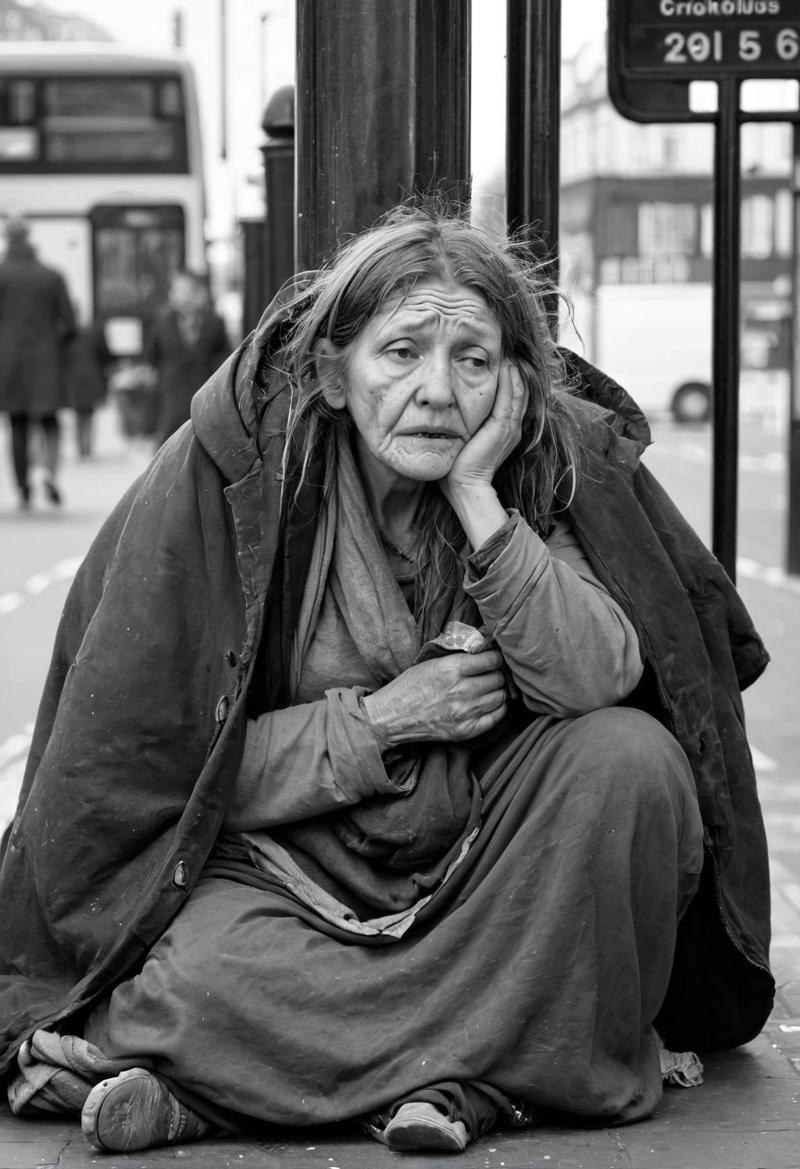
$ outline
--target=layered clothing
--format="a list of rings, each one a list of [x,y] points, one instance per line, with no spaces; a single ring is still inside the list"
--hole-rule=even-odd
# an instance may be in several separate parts
[[[276,888],[274,870],[242,880],[242,860],[214,852],[236,803],[249,722],[291,704],[295,641],[301,628],[310,567],[319,551],[318,518],[323,512],[322,469],[314,465],[298,492],[293,461],[283,461],[289,393],[269,361],[282,314],[271,315],[193,400],[192,422],[172,438],[110,516],[76,578],[60,626],[14,827],[5,841],[1,895],[16,910],[2,925],[2,995],[7,1065],[21,1038],[38,1026],[68,1029],[87,1017],[96,1027],[112,987],[142,989],[135,977],[149,950],[174,928],[187,946],[199,926],[222,929],[230,916],[218,898],[233,884],[246,922],[252,894],[278,899],[276,918],[286,917],[287,887]],[[741,711],[740,692],[766,665],[767,655],[729,579],[638,461],[647,425],[619,388],[575,358],[576,393],[562,399],[578,426],[583,453],[577,490],[567,512],[593,571],[636,630],[644,661],[642,680],[625,702],[648,712],[644,740],[657,734],[678,775],[693,776],[692,796],[704,816],[705,862],[699,891],[682,916],[670,979],[653,980],[635,1011],[648,1023],[660,1006],[659,1026],[671,1046],[705,1048],[743,1043],[758,1032],[771,1008],[773,985],[768,967],[769,911],[765,841]],[[448,889],[482,888],[463,917],[470,937],[525,854],[503,845],[505,829],[480,837]],[[670,915],[685,910],[691,863],[675,864],[688,814],[683,780],[661,806],[671,831]],[[637,1090],[655,1103],[646,1033],[621,1059],[619,1111],[629,1117]],[[290,917],[301,927],[282,952],[287,995],[293,962],[305,961],[309,927],[330,941],[342,923],[322,925],[318,910],[292,894]],[[509,767],[506,746],[486,758],[484,776],[499,805],[531,801],[543,778],[533,765],[521,790],[493,780]],[[542,735],[559,737],[570,719],[531,723],[525,750],[541,759]],[[601,797],[619,810],[627,792],[607,776]],[[631,799],[626,833],[641,840],[640,803]],[[604,1079],[603,1111],[612,1109],[615,1067]],[[652,932],[662,969],[673,942]],[[459,852],[470,830],[469,813],[449,846]],[[419,1005],[432,986],[424,977],[409,1005]],[[465,965],[455,988],[477,984]],[[355,1092],[351,1108],[376,1104]],[[378,940],[374,952],[392,953],[392,943]],[[498,1043],[514,1050],[506,1027]]]

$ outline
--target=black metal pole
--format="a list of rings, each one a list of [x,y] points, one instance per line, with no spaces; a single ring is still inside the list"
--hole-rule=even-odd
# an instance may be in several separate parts
[[[788,485],[787,538],[787,571],[791,574],[800,574],[800,124],[793,125],[793,180],[792,184],[793,202],[793,279],[790,354]]]
[[[470,0],[297,0],[297,72],[296,167],[297,199],[296,266],[301,269],[315,267],[347,235],[370,225],[388,208],[420,192],[437,192],[444,204],[464,208],[469,200]]]
[[[740,354],[740,132],[739,79],[727,78],[719,81],[715,144],[712,379],[713,387],[712,444],[713,452],[712,525],[712,550],[734,582],[736,571],[736,556],[739,384]]]
[[[561,0],[508,0],[507,33],[507,114],[506,179],[507,219],[509,232],[529,227],[533,229],[532,250],[537,258],[548,261],[548,273],[555,282],[558,278],[559,158],[561,42]]]

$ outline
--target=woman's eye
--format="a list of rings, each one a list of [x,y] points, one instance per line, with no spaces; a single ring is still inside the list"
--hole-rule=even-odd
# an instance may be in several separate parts
[[[489,359],[482,355],[472,354],[468,354],[460,358],[461,363],[470,371],[481,372],[489,369]]]
[[[415,355],[414,350],[407,346],[397,346],[387,350],[388,355],[402,362],[408,361],[413,359]]]

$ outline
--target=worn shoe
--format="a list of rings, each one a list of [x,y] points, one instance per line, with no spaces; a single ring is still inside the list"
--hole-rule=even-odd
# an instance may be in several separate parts
[[[463,1151],[469,1142],[467,1130],[462,1121],[452,1121],[442,1112],[429,1102],[411,1101],[402,1105],[383,1131],[381,1139],[389,1147],[396,1150],[425,1150],[442,1153],[458,1153]]]
[[[201,1139],[211,1131],[211,1124],[181,1103],[155,1074],[143,1068],[132,1068],[99,1083],[89,1093],[82,1110],[81,1125],[91,1148],[99,1152],[131,1152],[155,1146],[185,1143]]]

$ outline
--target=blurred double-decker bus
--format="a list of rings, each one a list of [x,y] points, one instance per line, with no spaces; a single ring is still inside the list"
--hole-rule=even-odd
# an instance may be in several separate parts
[[[22,214],[31,226],[31,239],[42,261],[62,270],[82,320],[102,323],[109,348],[123,367],[141,359],[146,321],[155,306],[164,301],[171,273],[182,265],[205,270],[205,199],[199,111],[191,66],[180,58],[129,51],[109,44],[9,42],[0,45],[0,218]]]

